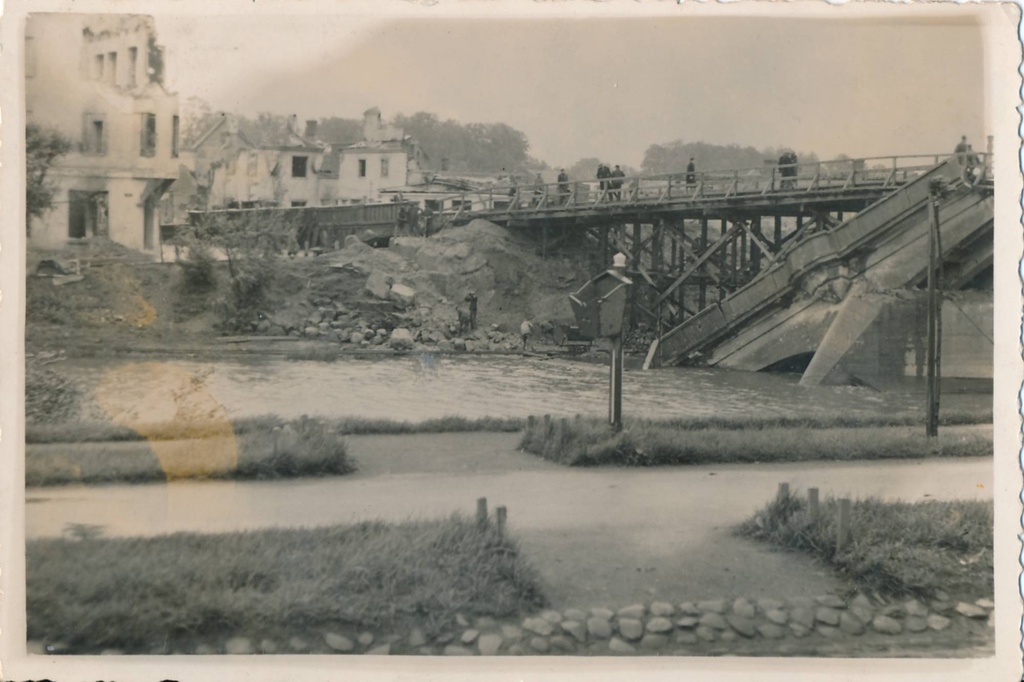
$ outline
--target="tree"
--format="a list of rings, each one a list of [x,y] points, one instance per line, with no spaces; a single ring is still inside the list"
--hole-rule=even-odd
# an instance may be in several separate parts
[[[52,206],[56,189],[46,175],[57,160],[71,151],[73,147],[72,141],[58,130],[33,124],[26,126],[26,225],[29,230],[32,217],[41,218]]]
[[[506,171],[510,172],[530,166],[529,141],[524,133],[504,123],[478,123],[462,124],[454,120],[441,121],[436,114],[421,111],[409,116],[398,114],[391,123],[416,140],[429,159],[429,165],[436,169],[441,167],[443,158],[448,160],[448,168],[453,171],[486,172]]]

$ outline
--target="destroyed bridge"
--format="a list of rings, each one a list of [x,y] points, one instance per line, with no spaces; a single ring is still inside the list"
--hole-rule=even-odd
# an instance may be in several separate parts
[[[497,187],[453,194],[451,204],[460,207],[444,216],[455,226],[479,218],[534,235],[545,253],[586,240],[597,267],[605,267],[617,250],[627,255],[633,281],[632,323],[648,325],[657,334],[649,358],[666,365],[698,364],[756,370],[797,364],[804,385],[889,373],[903,374],[915,362],[907,357],[921,346],[912,300],[927,276],[931,202],[937,203],[943,290],[969,289],[980,278],[982,288],[990,288],[993,247],[993,184],[989,153],[968,158],[948,155],[908,156],[807,163],[790,166],[613,179],[622,183],[617,187],[595,181]],[[969,320],[985,339],[985,321],[975,316]],[[991,303],[980,318],[991,319]]]

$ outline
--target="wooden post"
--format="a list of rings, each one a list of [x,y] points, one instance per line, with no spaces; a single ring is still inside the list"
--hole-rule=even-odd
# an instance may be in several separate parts
[[[705,273],[697,273],[699,278],[698,307],[698,311],[703,310],[706,306],[707,283]],[[707,251],[708,245],[708,221],[706,217],[700,218],[700,254],[702,255]]]
[[[536,417],[533,415],[529,415],[527,418],[527,431],[532,433],[536,426]]]
[[[543,418],[544,422],[544,433],[546,438],[550,436],[553,432],[553,428],[552,419],[550,414],[545,414]]]
[[[819,488],[808,488],[808,500],[809,512],[812,518],[816,518],[820,514],[819,495]]]
[[[488,520],[487,501],[486,497],[482,497],[477,499],[477,521],[479,525],[486,525]]]
[[[496,516],[497,528],[499,537],[504,537],[507,520],[507,510],[505,506],[498,506],[496,509]]]
[[[606,223],[599,228],[600,234],[600,248],[601,262],[602,266],[610,261],[609,248],[609,227]]]
[[[789,482],[780,482],[778,486],[777,499],[782,500],[789,496]]]
[[[718,298],[720,303],[725,297],[725,288],[721,285],[730,279],[732,273],[726,273],[728,252],[729,248],[728,243],[719,250],[719,268],[720,278],[718,287]],[[720,224],[720,238],[726,234],[727,230],[727,221],[723,218]]]
[[[560,445],[564,445],[568,439],[569,435],[569,423],[568,419],[564,417],[560,419],[560,434],[559,441]]]
[[[838,501],[838,517],[837,530],[836,549],[837,553],[843,550],[850,540],[851,532],[851,501],[847,498],[843,498]]]
[[[774,215],[774,244],[776,251],[781,248],[782,236],[782,215]]]
[[[938,203],[938,196],[933,191],[929,198],[929,222],[927,289],[927,335],[926,358],[927,382],[927,406],[926,435],[930,438],[936,437],[938,433],[939,399],[939,360],[940,347],[939,328],[940,303],[937,288],[937,268],[940,258],[938,253],[937,240],[939,226]]]

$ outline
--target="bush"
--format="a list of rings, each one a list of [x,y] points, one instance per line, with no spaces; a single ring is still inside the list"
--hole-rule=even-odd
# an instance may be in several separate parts
[[[42,365],[38,362],[31,359],[26,363],[25,406],[26,422],[53,423],[71,420],[77,415],[80,399],[80,391],[76,385],[59,373]]]
[[[886,502],[875,498],[854,501],[851,510],[852,539],[841,551],[837,549],[838,501],[831,497],[822,501],[818,515],[812,517],[807,503],[793,491],[779,496],[735,529],[738,535],[767,542],[781,548],[806,552],[827,562],[861,586],[889,594],[931,598],[937,590],[990,595],[993,590],[993,508],[991,502],[963,501]]]

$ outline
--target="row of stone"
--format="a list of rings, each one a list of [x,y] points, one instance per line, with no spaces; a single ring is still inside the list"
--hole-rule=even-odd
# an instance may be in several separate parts
[[[789,636],[801,639],[816,634],[822,637],[859,636],[868,632],[890,635],[947,630],[957,618],[992,623],[994,603],[989,599],[955,603],[942,593],[928,605],[916,599],[895,603],[880,603],[860,593],[848,602],[834,595],[792,599],[787,602],[769,599],[709,600],[676,605],[666,602],[632,605],[614,611],[606,608],[549,610],[524,618],[519,624],[501,623],[487,616],[471,620],[460,613],[456,618],[457,628],[432,637],[416,626],[405,636],[391,634],[378,637],[368,630],[352,636],[329,630],[313,638],[293,636],[283,645],[269,638],[256,642],[246,637],[232,637],[219,647],[201,643],[192,653],[233,655],[330,652],[346,654],[385,655],[400,653],[458,656],[463,655],[586,654],[685,653],[688,646],[745,639],[781,640]],[[46,653],[65,653],[59,644],[46,647]]]

